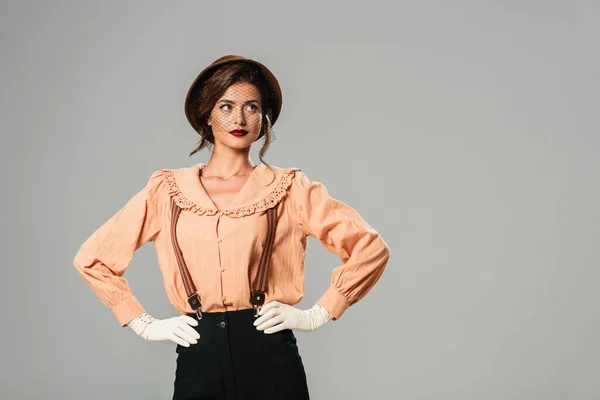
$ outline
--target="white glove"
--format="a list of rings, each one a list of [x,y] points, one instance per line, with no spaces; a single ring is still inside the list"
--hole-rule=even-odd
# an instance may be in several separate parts
[[[259,312],[260,317],[254,321],[254,325],[259,332],[263,330],[267,334],[274,333],[286,329],[291,329],[308,332],[314,331],[334,317],[321,306],[317,304],[308,310],[301,310],[286,304],[277,301],[273,301],[265,305]]]
[[[192,344],[196,344],[200,336],[196,330],[189,325],[198,326],[198,321],[191,317],[186,315],[182,315],[162,320],[154,318],[145,312],[133,320],[128,324],[138,335],[147,340],[154,341],[170,340],[184,347],[188,347]]]

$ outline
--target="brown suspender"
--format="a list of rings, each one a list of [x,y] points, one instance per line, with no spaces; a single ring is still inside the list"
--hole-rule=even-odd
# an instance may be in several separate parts
[[[277,222],[277,211],[276,206],[267,210],[268,233],[267,234],[266,243],[260,258],[256,279],[253,285],[251,285],[251,291],[250,302],[254,309],[254,316],[257,317],[261,306],[264,304],[267,287],[268,267],[270,263],[273,245]]]
[[[172,204],[171,235],[172,243],[179,268],[190,306],[195,310],[198,319],[202,319],[200,298],[199,296],[188,269],[185,263],[182,252],[178,244],[176,233],[176,227],[181,209],[173,200]]]
[[[266,215],[267,215],[268,231],[265,245],[259,262],[257,274],[255,281],[250,287],[251,291],[250,302],[254,309],[254,316],[257,317],[261,306],[264,304],[267,286],[268,270],[271,257],[277,222],[277,208],[274,207],[267,210]],[[202,319],[201,308],[201,301],[186,264],[176,236],[176,227],[179,216],[181,212],[181,208],[172,200],[171,237],[173,247],[190,306],[195,310],[198,319]]]

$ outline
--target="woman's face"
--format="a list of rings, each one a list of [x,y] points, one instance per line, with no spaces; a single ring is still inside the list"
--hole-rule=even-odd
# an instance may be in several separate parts
[[[253,84],[247,83],[235,83],[229,87],[213,108],[207,121],[208,125],[212,127],[213,134],[215,139],[215,147],[222,145],[230,148],[239,149],[250,147],[253,142],[257,140],[261,130],[262,112],[260,92]],[[231,132],[235,130],[243,130],[248,133],[241,133]]]

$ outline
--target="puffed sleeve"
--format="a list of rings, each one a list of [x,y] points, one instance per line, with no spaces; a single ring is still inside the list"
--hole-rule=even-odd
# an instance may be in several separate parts
[[[129,265],[136,250],[149,241],[154,241],[161,229],[161,216],[163,212],[164,198],[164,170],[158,170],[151,175],[145,187],[128,200],[124,206],[107,221],[98,228],[81,246],[74,258],[73,265],[78,273],[105,305],[112,310],[121,326],[125,326],[133,319],[145,311],[138,301],[133,295],[127,281],[122,276]]]
[[[380,278],[388,262],[390,249],[379,233],[374,230],[352,207],[330,196],[326,188],[322,183],[311,181],[300,171],[296,171],[290,189],[290,196],[293,210],[298,225],[306,234],[317,238],[324,247],[330,251],[338,254],[343,264],[333,269],[330,286],[317,303],[326,309],[335,319],[339,319],[346,309],[363,298],[372,288]]]

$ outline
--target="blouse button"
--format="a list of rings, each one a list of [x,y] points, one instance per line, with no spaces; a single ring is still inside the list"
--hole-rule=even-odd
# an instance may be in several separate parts
[[[217,238],[217,242],[220,243],[222,242],[222,238],[218,237],[220,238]]]

